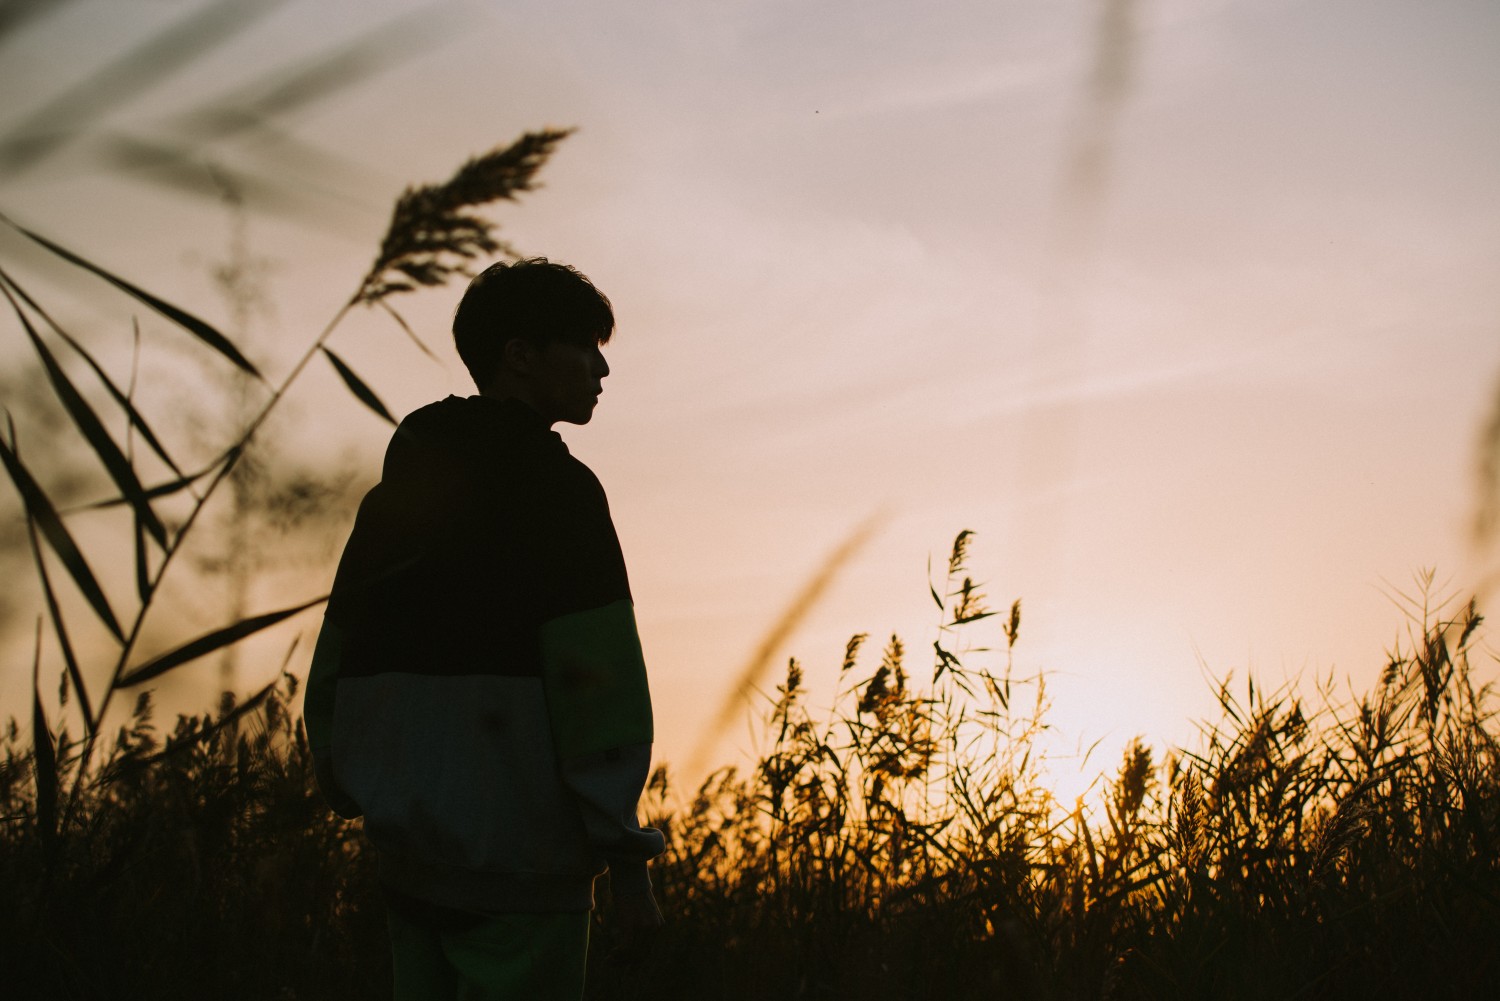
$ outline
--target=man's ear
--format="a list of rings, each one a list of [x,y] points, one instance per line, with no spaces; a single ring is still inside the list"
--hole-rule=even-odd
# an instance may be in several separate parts
[[[537,352],[536,346],[522,337],[513,337],[503,345],[501,359],[502,365],[506,370],[522,375],[529,375],[535,363]]]

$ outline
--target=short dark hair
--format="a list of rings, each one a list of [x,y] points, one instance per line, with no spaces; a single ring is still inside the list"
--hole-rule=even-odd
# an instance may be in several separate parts
[[[505,344],[517,336],[541,347],[553,343],[607,343],[615,326],[610,300],[578,269],[540,257],[527,259],[493,264],[473,278],[454,312],[453,333],[458,353],[481,391],[493,376]]]

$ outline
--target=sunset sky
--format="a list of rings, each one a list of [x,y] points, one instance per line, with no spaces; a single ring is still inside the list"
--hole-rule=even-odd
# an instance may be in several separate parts
[[[826,690],[851,635],[902,636],[921,676],[936,617],[927,583],[959,529],[975,530],[972,567],[996,606],[1024,601],[1017,671],[1047,671],[1061,772],[1111,768],[1116,747],[1139,732],[1158,745],[1190,740],[1224,673],[1272,684],[1333,674],[1367,686],[1405,622],[1393,596],[1435,566],[1440,596],[1466,594],[1497,560],[1471,542],[1476,448],[1500,379],[1500,5],[1481,0],[965,0],[961,2],[491,2],[359,4],[286,0],[218,47],[113,107],[39,167],[0,176],[0,210],[216,323],[230,320],[204,263],[225,254],[232,218],[223,206],[102,163],[88,137],[171,138],[180,113],[345,45],[384,22],[406,16],[383,70],[273,121],[286,136],[344,164],[335,175],[264,137],[240,134],[193,147],[196,160],[263,176],[338,178],[287,203],[248,197],[248,249],[270,260],[262,281],[272,308],[252,317],[256,361],[281,374],[357,285],[404,184],[444,180],[465,158],[542,126],[577,127],[542,171],[543,188],[491,213],[517,249],[576,264],[614,300],[619,326],[595,423],[562,433],[605,484],[628,560],[658,708],[660,758],[683,762],[788,604],[848,536],[873,518],[877,529],[772,659],[767,690],[793,655]],[[47,102],[204,4],[170,0],[72,0],[0,40],[0,136],[14,135]],[[399,414],[470,385],[447,340],[453,286],[394,301],[441,360],[430,362],[379,312],[352,317],[332,343]],[[285,447],[318,462],[358,461],[370,483],[388,431],[321,369],[299,384]],[[65,306],[94,344],[129,344],[129,307]],[[0,715],[25,716],[29,644],[6,666]],[[51,281],[39,254],[0,233],[0,261]],[[278,608],[326,586],[330,565],[261,600]],[[723,761],[752,742],[737,723],[713,751]],[[7,357],[29,350],[10,318],[0,322]],[[1101,752],[1085,766],[1063,755],[1099,738]],[[275,674],[244,667],[246,689]]]

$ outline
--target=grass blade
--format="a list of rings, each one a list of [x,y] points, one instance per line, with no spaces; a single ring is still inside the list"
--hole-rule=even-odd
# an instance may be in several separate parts
[[[16,437],[13,423],[10,427],[11,445],[0,439],[0,458],[23,500],[29,517],[33,518],[50,545],[66,567],[81,592],[104,624],[119,642],[124,642],[123,632],[102,590],[81,551],[67,530],[54,506],[20,459],[14,447]]]
[[[285,0],[219,0],[189,14],[45,104],[8,130],[9,134],[0,144],[0,171],[15,174],[34,167],[113,108],[163,80],[201,56],[235,37],[238,33],[282,4]]]
[[[143,489],[144,496],[153,499],[169,496],[187,489],[221,465],[223,461],[222,457],[199,472]],[[64,513],[71,513],[75,511],[102,509],[124,505],[131,502],[126,498],[117,496],[68,508]]]
[[[273,694],[282,679],[278,679],[265,686],[249,698],[211,723],[194,730],[187,736],[180,739],[170,739],[160,750],[148,755],[131,758],[119,767],[106,772],[102,778],[104,783],[116,781],[145,767],[173,756],[183,751],[206,742],[223,730],[234,725],[244,716],[260,708]]]
[[[135,509],[141,524],[164,549],[167,545],[165,528],[154,513],[130,462],[115,443],[93,410],[78,391],[39,336],[8,288],[0,285],[0,290],[11,304],[45,369],[56,394],[81,434],[89,443],[124,496]]]
[[[264,381],[260,373],[223,334],[204,321],[132,284],[0,214],[0,219],[33,241],[65,260],[96,275],[176,324],[187,330],[241,369],[259,380]]]
[[[357,205],[349,194],[354,182],[324,182],[314,176],[292,175],[285,168],[273,173],[215,165],[212,170],[205,170],[200,152],[190,147],[126,136],[116,136],[95,140],[92,145],[100,165],[110,173],[127,174],[142,181],[166,188],[177,194],[185,194],[217,202],[223,200],[226,189],[232,190],[258,210],[284,219],[336,233],[349,233]]]
[[[243,450],[243,444],[235,444],[196,473],[184,475],[179,478],[149,487],[144,488],[144,495],[151,500],[175,494],[191,487],[200,480],[224,466],[234,464]],[[101,509],[119,506],[129,503],[125,497],[112,497],[106,499],[64,509],[63,514],[71,513],[75,511]]]
[[[142,437],[157,456],[175,473],[182,477],[183,472],[161,444],[143,417],[134,406],[129,394],[122,392],[89,352],[63,329],[4,269],[0,267],[0,285],[8,286],[30,309],[44,320],[52,330],[80,356],[100,380],[118,405],[124,410],[131,425],[141,433]]]
[[[688,759],[688,773],[701,773],[708,754],[743,707],[780,648],[817,604],[844,568],[875,536],[888,519],[887,513],[880,509],[857,525],[835,550],[829,554],[765,635],[749,661],[740,671],[729,696],[720,706],[708,727],[702,730],[695,751]]]
[[[185,132],[207,140],[223,140],[270,118],[306,109],[395,66],[402,59],[411,57],[463,24],[449,5],[433,3],[386,22],[339,47],[319,50],[298,64],[277,69],[217,97],[184,114]]]
[[[143,605],[149,603],[152,589],[150,578],[147,547],[141,518],[137,516],[133,520],[134,564],[136,584],[138,596]]]
[[[38,617],[33,670],[33,763],[36,786],[36,820],[43,843],[50,845],[56,836],[56,821],[58,784],[56,752],[41,701],[39,683],[42,624]]]
[[[34,520],[28,515],[28,533],[31,547],[47,607],[65,664],[79,703],[87,733],[91,736],[94,728],[93,711],[79,665],[58,604],[42,554]]]
[[[404,318],[383,299],[376,301],[393,319],[400,327],[412,342],[426,355],[434,361],[438,361],[436,356],[416,334]]]
[[[183,664],[190,662],[234,643],[326,600],[326,595],[293,607],[243,619],[231,625],[208,633],[132,670],[120,678],[117,687],[128,688],[153,679]]]
[[[333,352],[326,347],[320,348],[352,393],[363,403],[378,415],[394,426],[397,422],[385,406],[368,386]]]
[[[0,5],[0,38],[12,33],[29,21],[49,12],[70,0],[10,0],[10,2]]]

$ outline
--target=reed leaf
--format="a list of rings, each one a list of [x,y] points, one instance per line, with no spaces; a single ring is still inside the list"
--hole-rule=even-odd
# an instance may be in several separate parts
[[[240,446],[235,446],[194,473],[151,486],[145,486],[141,491],[151,500],[161,497],[169,497],[173,494],[179,494],[227,462],[233,463],[240,452]],[[117,507],[131,502],[123,497],[108,497],[103,500],[66,508],[64,513],[71,513],[77,510],[101,510],[107,507]]]
[[[161,299],[0,214],[0,220],[41,246],[70,263],[94,274],[192,334],[238,367],[258,380],[265,381],[260,373],[223,334],[201,319]]]
[[[51,845],[57,832],[56,820],[58,795],[58,779],[56,750],[48,725],[40,694],[41,622],[38,618],[33,667],[33,764],[36,788],[36,823],[44,843]]]
[[[348,200],[349,182],[330,184],[311,177],[288,177],[288,170],[280,169],[274,174],[216,164],[206,171],[200,151],[191,146],[122,135],[94,141],[96,156],[110,172],[129,175],[141,181],[159,186],[177,194],[184,194],[218,202],[229,189],[261,211],[306,226],[317,226],[334,233],[347,232],[356,221]]]
[[[132,505],[141,524],[164,549],[167,545],[166,530],[151,507],[132,465],[111,437],[96,414],[62,369],[8,289],[0,284],[0,289],[13,308],[42,363],[56,394],[78,430],[91,446],[127,501]]]
[[[204,139],[218,140],[233,136],[268,119],[307,108],[391,68],[401,59],[412,57],[464,23],[453,7],[434,2],[383,23],[339,47],[319,50],[292,66],[282,66],[216,97],[182,116],[183,131]]]
[[[383,299],[377,302],[392,318],[419,350],[436,362],[438,358],[419,337],[402,316]]]
[[[133,404],[129,394],[121,391],[111,378],[86,349],[62,328],[4,269],[0,266],[0,285],[6,285],[29,308],[46,322],[51,329],[81,357],[105,387],[111,396],[124,411],[130,423],[141,435],[153,452],[176,474],[183,475],[182,471],[160,442],[143,417]]]
[[[70,0],[10,0],[0,6],[0,38],[12,33],[32,19],[51,12],[53,8],[60,6]]]
[[[347,364],[325,345],[321,350],[354,396],[383,419],[394,426],[397,422],[386,407],[364,381],[359,378]]]
[[[137,594],[142,605],[149,603],[153,589],[149,571],[149,560],[142,520],[138,515],[133,520],[134,565]]]
[[[10,427],[11,444],[0,438],[0,458],[22,498],[29,516],[35,520],[49,544],[68,570],[78,588],[105,626],[120,642],[124,643],[124,635],[103,591],[79,548],[59,516],[55,507],[21,460],[15,447],[16,434],[13,423]]]
[[[326,600],[326,595],[292,607],[243,619],[226,627],[214,630],[129,671],[118,680],[116,688],[129,688],[151,680],[175,668],[235,643]]]
[[[262,707],[283,682],[284,675],[259,690],[252,696],[212,722],[194,729],[181,739],[169,738],[161,749],[150,754],[130,757],[105,772],[101,777],[103,782],[113,782],[153,764],[175,756],[188,749],[205,744],[216,735],[234,726],[240,719]]]
[[[61,613],[37,537],[35,523],[28,513],[27,524],[29,541],[50,618],[65,664],[66,670],[78,698],[86,732],[92,734],[94,728],[93,711],[81,670]]]
[[[286,0],[221,0],[198,8],[32,112],[27,118],[10,128],[10,135],[0,143],[0,171],[17,174],[36,165],[110,110],[161,81],[184,66],[234,37],[238,32],[282,4]]]

